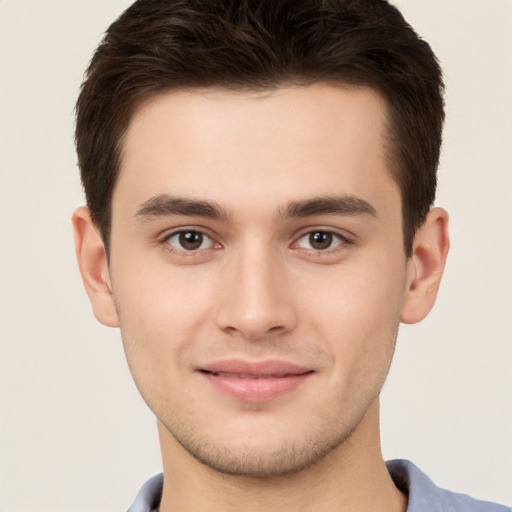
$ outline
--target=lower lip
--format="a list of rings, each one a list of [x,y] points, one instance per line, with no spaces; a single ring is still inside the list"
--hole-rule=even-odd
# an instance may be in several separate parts
[[[279,377],[263,378],[242,378],[230,377],[208,373],[201,373],[205,378],[219,390],[239,400],[254,402],[259,402],[272,400],[290,392],[296,389],[312,375],[312,371],[302,374]]]

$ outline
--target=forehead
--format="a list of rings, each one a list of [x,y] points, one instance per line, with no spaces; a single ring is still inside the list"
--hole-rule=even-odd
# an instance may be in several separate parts
[[[387,189],[396,189],[388,168],[385,144],[386,104],[379,94],[369,88],[334,86],[326,83],[309,86],[277,89],[258,93],[220,90],[193,90],[168,92],[152,97],[138,109],[124,137],[120,174],[114,193],[113,207],[119,198],[135,206],[147,198],[164,193],[219,201],[229,209],[231,203],[242,200],[259,205],[298,200],[310,195],[329,195],[333,192],[361,196],[379,196]]]

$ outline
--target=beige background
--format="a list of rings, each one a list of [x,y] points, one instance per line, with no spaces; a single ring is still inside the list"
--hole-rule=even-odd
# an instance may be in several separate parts
[[[73,208],[82,203],[73,147],[73,108],[83,70],[105,27],[130,3],[126,0],[0,0],[0,262],[0,512],[114,511],[126,509],[142,481],[161,468],[153,418],[138,395],[126,368],[118,332],[95,323],[74,262],[69,219]],[[430,317],[420,325],[402,328],[395,362],[383,396],[383,445],[386,458],[409,457],[442,486],[512,505],[512,388],[511,384],[512,336],[512,0],[402,0],[397,2],[410,22],[433,46],[446,70],[448,114],[438,202],[451,212],[452,250],[438,303]]]

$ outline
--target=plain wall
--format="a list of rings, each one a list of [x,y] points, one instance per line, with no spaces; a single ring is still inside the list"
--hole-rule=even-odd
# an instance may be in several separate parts
[[[74,260],[70,219],[73,209],[83,202],[73,144],[73,109],[84,69],[105,28],[130,2],[122,0],[0,0],[0,295],[0,512],[112,511],[126,509],[144,479],[161,470],[154,419],[138,395],[125,364],[119,333],[98,324],[93,318]],[[397,3],[409,21],[433,47],[445,68],[447,116],[438,201],[451,213],[452,250],[437,305],[426,322],[401,329],[395,361],[382,398],[383,451],[386,458],[410,458],[441,486],[512,505],[512,369],[512,220],[512,0],[402,0]]]

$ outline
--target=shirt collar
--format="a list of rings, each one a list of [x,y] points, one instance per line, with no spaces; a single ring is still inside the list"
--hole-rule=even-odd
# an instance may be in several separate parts
[[[477,501],[465,495],[450,492],[439,488],[422,472],[411,462],[406,460],[393,460],[386,463],[390,475],[398,489],[408,496],[408,503],[407,512],[455,512],[459,511],[470,512],[512,512],[509,508],[487,502]],[[159,474],[148,480],[141,488],[128,512],[151,512],[159,506],[163,487],[163,475]]]

